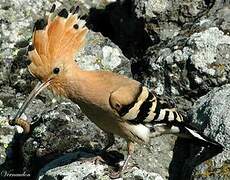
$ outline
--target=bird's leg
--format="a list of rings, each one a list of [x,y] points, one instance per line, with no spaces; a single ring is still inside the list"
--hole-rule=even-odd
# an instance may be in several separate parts
[[[132,142],[128,142],[127,145],[128,154],[126,159],[120,170],[120,174],[121,173],[127,168],[128,162],[131,156],[132,153],[133,155],[134,149],[134,143]]]
[[[105,151],[111,147],[111,145],[112,147],[115,142],[115,139],[113,134],[111,133],[106,133],[107,140],[107,144],[106,145],[103,149],[103,151]]]
[[[127,146],[128,154],[126,159],[125,160],[124,164],[121,166],[119,171],[118,172],[114,172],[110,174],[110,178],[115,179],[115,178],[119,178],[121,175],[125,170],[127,168],[128,162],[131,156],[134,151],[134,143],[129,141],[128,143],[127,141]]]

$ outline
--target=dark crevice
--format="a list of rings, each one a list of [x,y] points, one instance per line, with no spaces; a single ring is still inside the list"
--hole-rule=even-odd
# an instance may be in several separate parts
[[[133,0],[126,0],[122,2],[120,1],[107,5],[105,9],[101,9],[91,8],[89,13],[88,22],[88,27],[92,29],[93,31],[97,32],[101,32],[103,36],[110,38],[113,42],[119,46],[125,56],[130,59],[132,58],[136,59],[141,58],[144,54],[147,48],[153,45],[153,43],[147,32],[145,30],[145,23],[143,18],[137,18],[134,9]],[[135,64],[135,60],[132,67],[132,71],[140,71],[139,68],[140,67],[139,63]]]
[[[212,8],[215,3],[215,0],[204,0],[205,5],[210,9]]]
[[[169,71],[171,71],[169,65],[168,66],[167,62],[165,62],[164,67],[165,71],[164,69],[164,80],[165,78],[164,83],[164,88],[165,86],[164,90],[165,92],[163,93],[169,96],[170,96],[172,95],[171,90],[172,84],[170,76],[171,72]]]

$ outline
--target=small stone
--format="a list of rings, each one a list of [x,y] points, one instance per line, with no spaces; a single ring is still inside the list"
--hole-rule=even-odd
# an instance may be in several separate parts
[[[201,78],[197,76],[196,75],[195,80],[197,84],[201,84],[203,82],[202,78]]]
[[[57,101],[57,99],[56,98],[52,98],[52,102],[54,105]]]
[[[106,67],[104,68],[108,68],[113,70],[114,69],[121,64],[120,54],[119,50],[108,46],[104,46],[102,49],[103,57],[102,61],[102,65]]]

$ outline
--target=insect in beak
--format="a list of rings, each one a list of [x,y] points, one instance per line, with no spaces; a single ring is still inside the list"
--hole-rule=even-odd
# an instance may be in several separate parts
[[[29,95],[27,99],[25,100],[23,104],[18,111],[13,119],[9,122],[11,126],[17,125],[16,121],[19,117],[20,119],[20,117],[28,106],[31,101],[44,89],[48,86],[50,85],[50,79],[46,80],[48,81],[42,82],[44,83],[38,82],[37,84],[30,94]]]

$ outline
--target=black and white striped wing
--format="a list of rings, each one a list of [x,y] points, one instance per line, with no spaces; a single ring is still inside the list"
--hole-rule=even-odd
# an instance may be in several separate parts
[[[163,123],[169,123],[173,121],[181,122],[183,121],[183,117],[177,112],[175,108],[169,105],[164,101],[160,99],[154,94],[149,91],[145,86],[142,86],[141,91],[141,93],[139,93],[137,98],[135,98],[136,102],[132,102],[132,106],[128,105],[122,107],[118,113],[123,119],[127,120],[131,123],[140,123],[144,124],[148,123],[153,123],[153,124],[162,122]]]
[[[159,128],[161,132],[157,134],[159,135],[169,133],[180,135],[188,137],[193,137],[207,142],[215,145],[219,144],[211,140],[200,133],[194,128],[190,126],[185,123],[182,115],[176,111],[176,108],[171,106],[151,92],[145,86],[141,86],[137,92],[135,97],[132,97],[133,101],[128,104],[122,105],[124,104],[119,104],[116,110],[122,119],[127,121],[130,123],[135,125],[142,124],[149,128],[151,133],[156,133]],[[122,102],[120,99],[114,100],[117,102]]]

